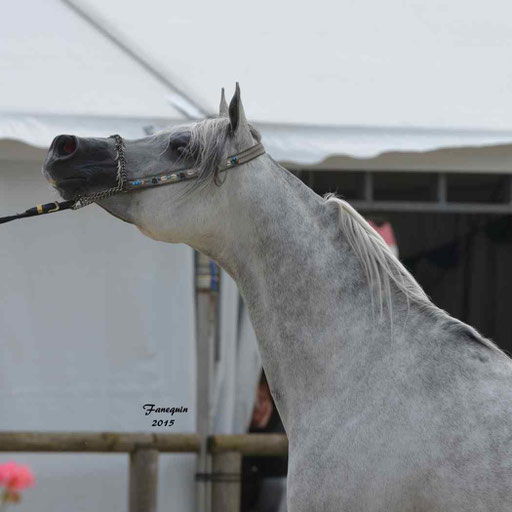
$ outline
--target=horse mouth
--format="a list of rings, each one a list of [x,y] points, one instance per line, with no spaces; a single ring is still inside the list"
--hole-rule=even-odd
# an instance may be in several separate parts
[[[67,186],[65,185],[77,183],[83,184],[88,180],[84,177],[66,177],[68,178],[64,178],[57,181],[52,179],[51,184],[56,187]]]
[[[66,177],[68,178],[57,179],[59,180],[51,179],[50,178],[50,182],[63,198],[67,200],[77,198],[80,194],[80,190],[82,189],[88,180],[84,177]]]

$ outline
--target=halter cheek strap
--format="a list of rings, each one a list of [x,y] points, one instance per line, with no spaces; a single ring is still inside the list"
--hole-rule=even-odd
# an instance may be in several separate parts
[[[21,218],[35,216],[70,209],[76,210],[104,198],[110,197],[121,192],[129,192],[160,185],[172,184],[198,178],[199,174],[194,168],[183,169],[131,180],[127,179],[125,152],[125,145],[121,136],[116,134],[111,136],[115,141],[117,172],[117,185],[109,189],[84,196],[80,196],[76,199],[67,201],[49,203],[31,208],[22,213],[0,218],[0,224]],[[264,154],[265,150],[262,143],[258,143],[236,154],[227,157],[223,166],[219,168],[219,172],[223,172],[246,163]]]

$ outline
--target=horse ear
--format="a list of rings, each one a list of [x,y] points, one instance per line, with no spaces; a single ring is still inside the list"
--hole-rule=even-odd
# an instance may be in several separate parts
[[[241,100],[241,96],[239,84],[237,81],[235,93],[230,103],[229,108],[229,117],[232,131],[234,133],[241,128],[247,127],[247,121],[245,115],[244,109]]]
[[[220,117],[229,117],[229,109],[225,96],[225,91],[223,87],[221,90],[221,96],[219,109],[219,113]]]

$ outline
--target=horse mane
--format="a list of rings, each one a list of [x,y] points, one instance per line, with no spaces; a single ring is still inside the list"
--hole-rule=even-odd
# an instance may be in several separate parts
[[[371,290],[377,289],[378,303],[381,315],[385,305],[390,313],[392,308],[392,288],[391,283],[411,301],[423,305],[432,305],[425,292],[410,273],[394,255],[378,232],[347,202],[337,197],[333,194],[327,194],[325,198],[327,203],[334,203],[339,207],[340,211],[339,221],[341,230],[346,240],[362,266]]]
[[[217,185],[221,185],[223,181],[219,177],[219,168],[223,166],[224,160],[228,156],[225,151],[227,142],[231,128],[229,118],[218,116],[212,117],[196,123],[174,127],[171,131],[171,135],[178,135],[181,133],[186,133],[190,135],[189,141],[183,155],[193,158],[193,166],[198,172],[198,178],[192,183],[192,188],[201,188],[212,183]],[[251,125],[248,126],[252,135],[259,143],[261,136],[257,130]]]
[[[369,286],[373,309],[375,308],[373,292],[377,288],[378,303],[381,316],[385,305],[389,314],[391,329],[393,329],[392,306],[392,300],[393,288],[406,297],[408,306],[411,302],[417,304],[440,322],[449,331],[464,335],[468,339],[498,352],[508,358],[506,354],[490,340],[485,338],[472,327],[452,317],[447,313],[433,304],[415,279],[392,252],[378,232],[347,202],[337,197],[333,194],[327,194],[325,198],[326,202],[334,204],[339,208],[340,212],[339,216],[340,228],[347,242],[361,264]]]

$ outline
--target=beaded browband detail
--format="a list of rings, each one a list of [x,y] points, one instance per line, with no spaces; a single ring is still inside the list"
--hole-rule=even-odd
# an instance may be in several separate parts
[[[124,191],[128,191],[155,186],[169,184],[197,178],[199,174],[195,169],[181,169],[174,171],[126,181]],[[224,162],[224,166],[219,169],[219,173],[243,164],[264,154],[265,150],[262,144],[259,143],[247,149],[234,155],[229,156]]]

